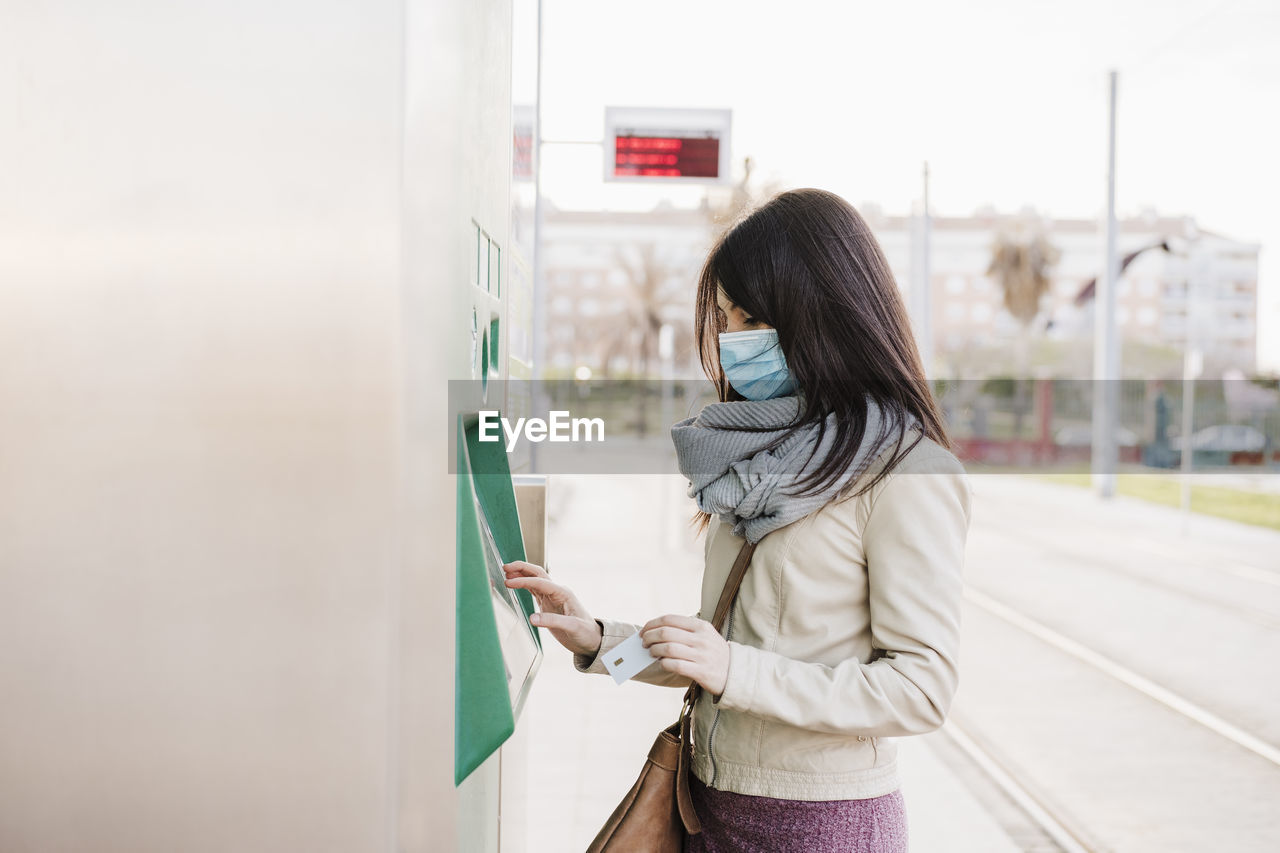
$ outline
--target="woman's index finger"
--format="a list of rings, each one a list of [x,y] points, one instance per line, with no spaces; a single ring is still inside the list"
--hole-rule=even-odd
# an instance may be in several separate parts
[[[508,587],[517,588],[524,588],[541,595],[554,595],[562,591],[560,587],[549,579],[544,577],[527,576],[519,576],[507,577],[505,582]]]
[[[546,570],[541,566],[524,561],[518,560],[503,564],[504,571],[509,573],[516,572],[528,576],[545,578],[549,576]]]

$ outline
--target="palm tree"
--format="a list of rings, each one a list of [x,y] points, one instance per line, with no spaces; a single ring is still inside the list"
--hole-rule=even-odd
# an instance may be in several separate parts
[[[1060,258],[1060,250],[1051,244],[1042,230],[1025,220],[1015,220],[1011,228],[998,234],[992,247],[992,258],[986,273],[995,279],[1001,288],[1004,307],[1018,323],[1019,330],[1015,345],[1016,392],[1014,414],[1014,436],[1020,436],[1024,417],[1029,401],[1025,382],[1030,369],[1030,327],[1040,313],[1043,297],[1050,287],[1052,269]]]
[[[1049,242],[1043,232],[1019,221],[1012,230],[1000,233],[994,242],[992,257],[987,274],[994,277],[1001,286],[1004,306],[1025,330],[1040,313],[1041,301],[1051,284],[1051,270],[1060,257],[1060,250]]]

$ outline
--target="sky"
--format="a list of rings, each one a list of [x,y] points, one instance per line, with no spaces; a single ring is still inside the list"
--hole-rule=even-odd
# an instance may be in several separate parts
[[[1121,216],[1148,210],[1195,217],[1202,228],[1260,245],[1259,357],[1261,369],[1280,369],[1280,212],[1277,208],[1280,140],[1280,4],[1270,0],[1079,0],[1069,3],[989,2],[876,2],[649,0],[642,4],[595,0],[543,0],[543,136],[551,142],[600,141],[605,106],[717,107],[733,109],[733,159],[751,156],[758,176],[775,178],[785,187],[814,186],[835,191],[856,205],[874,201],[890,213],[905,213],[920,195],[922,164],[929,162],[931,208],[936,215],[966,215],[987,204],[1008,213],[1030,206],[1053,216],[1099,217],[1105,209],[1108,70],[1118,71],[1116,203]],[[544,149],[544,189],[557,206],[576,209],[646,209],[664,196],[681,205],[697,203],[701,189],[604,185],[599,147],[550,143]],[[513,96],[527,97],[518,81]]]

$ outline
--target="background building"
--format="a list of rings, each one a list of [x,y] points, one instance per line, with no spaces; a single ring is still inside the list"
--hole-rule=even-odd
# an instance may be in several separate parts
[[[595,375],[640,375],[655,369],[656,327],[671,324],[677,372],[698,372],[691,327],[697,275],[716,230],[709,205],[698,209],[659,207],[647,212],[548,211],[544,241],[548,303],[548,367],[552,376],[585,366]],[[1030,211],[1004,215],[988,208],[963,217],[933,217],[931,239],[932,334],[938,375],[1008,374],[1016,370],[1009,349],[1019,334],[1019,322],[1004,308],[1001,285],[989,272],[996,237],[1019,227],[1040,230],[1060,253],[1038,316],[1029,326],[1034,368],[1061,376],[1090,376],[1093,299],[1080,297],[1101,269],[1100,225],[1093,220],[1047,218]],[[1200,301],[1200,321],[1194,324],[1209,376],[1235,369],[1249,376],[1256,371],[1258,246],[1200,229],[1193,217],[1168,217],[1151,212],[1119,222],[1121,255],[1165,242],[1171,251],[1157,249],[1140,254],[1121,276],[1117,297],[1117,326],[1125,341],[1125,375],[1171,375],[1179,370],[1188,339],[1190,294]],[[916,218],[886,215],[876,204],[858,205],[877,235],[901,287],[909,288]]]
[[[1217,374],[1233,368],[1251,375],[1257,368],[1257,294],[1259,246],[1200,229],[1193,217],[1165,217],[1152,212],[1119,221],[1119,251],[1121,255],[1165,243],[1172,251],[1152,250],[1139,255],[1120,277],[1117,294],[1116,326],[1128,345],[1142,345],[1167,352],[1129,366],[1159,370],[1178,366],[1188,339],[1188,292],[1200,300],[1203,321],[1195,326],[1208,369]],[[964,365],[966,353],[1005,348],[1018,335],[1018,322],[1003,308],[1001,287],[988,273],[995,238],[1023,222],[1039,228],[1061,253],[1051,272],[1051,287],[1043,299],[1040,316],[1031,324],[1031,332],[1064,344],[1050,350],[1058,360],[1044,365],[1067,375],[1089,376],[1088,364],[1079,364],[1079,356],[1091,357],[1088,343],[1093,335],[1093,298],[1077,299],[1101,271],[1101,234],[1098,221],[1086,219],[1054,219],[1025,212],[1014,216],[981,211],[967,217],[933,217],[931,241],[932,326],[935,352],[942,364]],[[910,280],[912,218],[882,216],[873,207],[867,215],[901,284]]]
[[[547,293],[547,376],[564,375],[584,366],[594,374],[613,377],[637,376],[658,372],[660,326],[670,325],[677,373],[698,374],[692,323],[697,275],[713,239],[713,222],[708,209],[660,207],[648,212],[547,211],[543,244]]]

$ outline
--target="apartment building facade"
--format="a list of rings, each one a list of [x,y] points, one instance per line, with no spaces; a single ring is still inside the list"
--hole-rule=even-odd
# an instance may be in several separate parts
[[[661,207],[646,212],[548,211],[543,242],[547,289],[547,367],[556,374],[584,367],[594,375],[639,375],[644,369],[642,330],[647,323],[669,324],[676,375],[698,375],[691,325],[697,275],[716,232],[709,209]],[[1235,369],[1250,376],[1257,368],[1258,245],[1204,230],[1192,217],[1161,216],[1148,212],[1119,222],[1120,255],[1163,244],[1170,248],[1145,250],[1123,272],[1117,290],[1116,323],[1122,338],[1182,352],[1190,344],[1200,349],[1209,375]],[[1102,270],[1102,234],[1096,220],[1042,217],[1031,211],[1003,215],[987,208],[963,217],[932,217],[930,237],[931,332],[936,365],[944,376],[950,356],[967,349],[1007,347],[1020,333],[1019,323],[1003,306],[1001,284],[988,272],[997,236],[1016,227],[1041,230],[1060,253],[1038,316],[1029,326],[1032,336],[1062,341],[1086,341],[1092,336],[1094,303],[1087,286]],[[920,228],[916,217],[887,215],[870,203],[858,206],[878,237],[909,306]],[[1088,375],[1088,365],[1064,365],[1065,375]],[[657,369],[651,352],[649,371]]]

